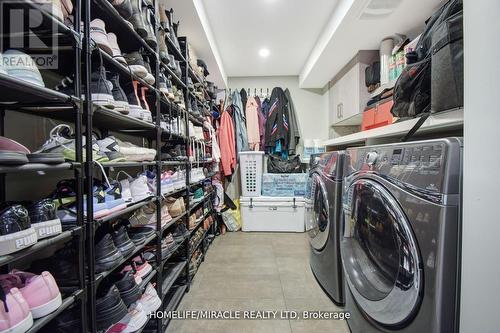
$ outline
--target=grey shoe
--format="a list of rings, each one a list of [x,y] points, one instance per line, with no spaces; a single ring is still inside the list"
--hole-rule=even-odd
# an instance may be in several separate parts
[[[31,56],[20,51],[11,49],[4,52],[2,62],[4,66],[3,70],[7,72],[7,74],[11,76],[31,83],[40,86],[45,87],[45,85],[39,70]]]
[[[143,38],[147,36],[148,32],[146,29],[145,23],[143,18],[142,7],[142,0],[129,0],[131,1],[132,9],[132,14],[129,20],[129,21],[133,26],[135,31]]]

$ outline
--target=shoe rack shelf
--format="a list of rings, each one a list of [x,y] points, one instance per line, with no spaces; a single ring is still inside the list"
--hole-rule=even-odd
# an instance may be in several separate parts
[[[6,112],[19,112],[69,123],[74,126],[76,161],[52,165],[36,163],[19,166],[0,166],[0,201],[6,201],[5,177],[1,174],[31,172],[39,172],[41,176],[52,171],[73,171],[76,185],[77,221],[75,227],[52,238],[42,240],[29,248],[11,255],[0,257],[0,267],[9,269],[10,265],[53,247],[72,242],[77,258],[76,268],[78,277],[77,285],[71,287],[71,291],[57,310],[48,316],[36,320],[29,332],[38,332],[76,302],[79,306],[79,312],[83,332],[96,333],[96,303],[99,285],[149,244],[156,245],[156,262],[152,263],[153,269],[139,286],[143,290],[150,281],[156,283],[156,289],[164,303],[164,310],[174,310],[190,287],[191,253],[189,242],[193,233],[189,233],[170,253],[166,258],[161,258],[162,236],[178,223],[184,223],[188,229],[189,215],[194,209],[211,198],[212,192],[205,195],[201,201],[193,204],[189,202],[190,190],[209,181],[211,177],[190,184],[190,172],[193,164],[185,160],[161,160],[161,147],[167,142],[183,144],[188,151],[190,141],[195,140],[190,136],[188,117],[183,118],[186,136],[163,130],[160,126],[161,114],[179,116],[183,111],[176,104],[166,98],[159,90],[159,72],[161,67],[177,87],[183,91],[185,106],[193,99],[202,105],[208,106],[200,97],[188,90],[188,77],[195,83],[204,83],[188,64],[187,38],[179,36],[180,50],[166,34],[167,49],[181,64],[182,75],[178,76],[165,64],[159,60],[159,49],[149,46],[122,17],[108,0],[74,0],[74,27],[68,27],[48,13],[43,12],[43,28],[40,34],[47,38],[53,35],[73,46],[64,49],[64,57],[74,57],[75,64],[71,70],[75,80],[75,96],[70,96],[49,88],[41,87],[0,73],[0,133],[4,133]],[[162,195],[160,177],[156,181],[157,193],[152,197],[137,203],[130,204],[127,208],[100,219],[84,218],[93,215],[92,184],[96,173],[101,172],[92,159],[92,148],[90,144],[84,148],[82,142],[92,142],[92,133],[99,129],[104,136],[110,132],[142,138],[147,146],[156,150],[156,160],[147,162],[114,162],[102,163],[106,173],[123,168],[135,168],[153,171],[159,174],[167,167],[184,167],[186,174],[186,187]],[[108,271],[96,273],[94,248],[96,231],[107,224],[127,216],[149,203],[156,203],[157,231],[125,258]],[[148,89],[148,100],[154,120],[152,124],[94,104],[91,100],[89,84],[94,62],[100,58],[106,66],[114,69],[123,77],[129,77]],[[150,60],[152,71],[155,75],[155,84],[151,85],[134,75],[122,64],[95,46],[90,37],[90,20],[99,18],[105,21],[108,32],[114,32],[117,36],[120,47],[123,53],[141,50]],[[169,195],[184,196],[187,211],[161,227],[161,204]],[[164,332],[169,322],[165,320],[155,320],[156,332]],[[35,3],[30,0],[19,0],[15,5],[35,9]],[[197,248],[204,243],[208,234],[214,232],[209,230],[205,232],[197,244]],[[204,219],[214,213],[211,208],[198,223],[195,230],[201,226]],[[197,119],[190,117],[195,126],[204,126]],[[140,330],[149,331],[152,325],[151,321]],[[211,163],[211,160],[196,161],[196,164]],[[148,7],[153,13],[158,6]],[[84,212],[84,200],[88,203]]]

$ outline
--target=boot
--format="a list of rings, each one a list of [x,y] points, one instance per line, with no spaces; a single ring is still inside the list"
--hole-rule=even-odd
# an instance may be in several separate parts
[[[132,14],[129,20],[129,21],[133,26],[135,31],[143,38],[147,37],[148,32],[146,29],[145,23],[143,18],[142,7],[142,0],[129,0],[131,1],[132,9]]]
[[[159,6],[159,21],[161,26],[164,30],[168,30],[168,22],[167,11],[163,3],[160,3]]]
[[[148,45],[155,49],[157,45],[157,42],[152,23],[151,22],[151,18],[150,11],[146,9],[143,9],[143,20],[145,24],[146,32],[147,30],[146,36],[142,36]]]
[[[168,49],[165,41],[166,35],[164,30],[160,30],[159,35],[159,55],[161,60],[164,64],[168,65],[170,60],[169,59]]]

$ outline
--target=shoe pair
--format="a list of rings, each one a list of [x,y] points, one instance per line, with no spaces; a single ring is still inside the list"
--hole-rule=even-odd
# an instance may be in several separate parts
[[[25,332],[29,330],[33,324],[33,319],[42,318],[55,311],[62,305],[62,297],[56,282],[53,277],[49,272],[45,271],[40,275],[36,275],[31,273],[14,270],[7,274],[0,275],[0,298],[3,306],[0,306],[0,332]]]
[[[140,284],[144,278],[150,274],[153,269],[151,265],[148,261],[144,259],[142,252],[141,254],[131,260],[130,264],[125,266],[121,271],[122,275],[130,271],[133,275],[135,280],[137,284]],[[133,231],[135,230],[139,230],[137,234],[143,235],[145,238],[148,232],[152,234],[146,237],[149,238],[154,232],[154,230],[150,228],[142,228],[143,230],[140,228],[130,228],[129,230]]]
[[[128,274],[124,274],[122,278],[110,287],[106,294],[100,297],[96,301],[96,325],[98,330],[102,330],[108,332],[134,332],[140,330],[147,322],[149,313],[157,310],[161,305],[161,301],[152,285],[148,284],[143,294],[141,296],[139,288],[132,278]],[[136,299],[134,302],[130,303],[130,299]]]
[[[176,198],[172,197],[170,197],[166,199],[166,201],[167,207],[170,215],[175,218],[181,215],[186,212],[185,202],[183,197]]]
[[[152,22],[151,18],[152,14],[148,7],[144,6],[142,0],[129,0],[131,4],[132,13],[130,18],[128,20],[132,25],[134,29],[146,42],[150,46],[155,49],[157,44]]]
[[[0,52],[0,73],[3,74],[8,75],[16,79],[19,79],[37,86],[45,87],[45,84],[38,68],[34,59],[29,55],[20,51],[12,49],[10,49],[1,54]]]
[[[137,51],[124,54],[124,58],[131,72],[138,77],[144,79],[148,84],[153,85],[155,82],[155,78],[152,74],[151,67],[149,61],[147,57],[143,57],[141,53]]]
[[[91,38],[97,45],[101,49],[122,64],[126,66],[127,63],[123,57],[122,53],[118,44],[117,37],[114,33],[107,33],[105,23],[102,19],[95,19],[90,22],[90,34]]]
[[[133,215],[129,219],[130,226],[133,228],[138,227],[147,227],[156,230],[156,223],[157,219],[156,212],[156,205],[153,201],[135,211]],[[161,219],[161,227],[163,227],[172,220],[172,216],[169,213],[168,207],[166,204],[162,204],[160,213]]]
[[[159,79],[159,88],[160,92],[162,92],[168,100],[173,101],[175,98],[173,92],[171,80],[166,77],[163,70],[160,72]]]
[[[23,205],[17,204],[6,206],[0,213],[0,255],[7,255],[21,250],[31,246],[39,240],[57,235],[62,232],[61,222],[56,213],[57,212],[56,205],[49,199],[43,199],[31,204],[26,209]]]

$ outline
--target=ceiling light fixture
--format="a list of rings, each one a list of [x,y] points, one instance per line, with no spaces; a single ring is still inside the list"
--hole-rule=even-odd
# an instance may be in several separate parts
[[[263,48],[259,50],[259,56],[263,58],[267,58],[270,54],[270,53],[269,49],[265,48]]]

